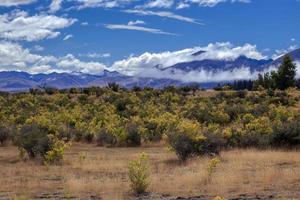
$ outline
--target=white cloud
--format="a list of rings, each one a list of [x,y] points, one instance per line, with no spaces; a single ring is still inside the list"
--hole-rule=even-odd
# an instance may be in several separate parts
[[[235,3],[237,2],[242,3],[249,3],[252,1],[250,0],[186,0],[183,2],[188,3],[194,3],[200,5],[198,6],[209,7],[213,7],[219,4],[220,3],[228,2]]]
[[[296,72],[296,78],[299,79],[300,79],[300,60],[298,60],[294,62],[296,65],[296,70],[297,74]]]
[[[107,58],[111,57],[111,54],[109,53],[102,53],[104,54],[98,53],[90,53],[86,55],[88,56],[86,57],[93,58]]]
[[[129,20],[128,25],[133,26],[131,25],[136,25],[147,24],[143,21],[141,20],[138,20],[134,21],[130,21]]]
[[[137,6],[137,8],[171,8],[173,6],[174,2],[174,0],[151,0],[149,1],[143,5],[141,6]]]
[[[60,33],[60,32],[56,30],[64,28],[71,26],[77,20],[73,19],[69,19],[52,15],[40,14],[41,15],[28,16],[28,13],[21,11],[16,11],[9,14],[0,15],[0,38],[4,39],[13,40],[17,40],[36,41],[48,38],[53,38],[57,37]]]
[[[52,4],[51,2],[49,9],[50,7],[49,11],[50,13],[54,13],[61,9],[62,4],[62,0],[52,0]]]
[[[98,7],[107,8],[112,8],[124,6],[124,5],[129,4],[136,1],[137,0],[72,0],[75,1],[79,4],[77,7],[77,9],[92,8]]]
[[[190,4],[183,2],[179,2],[176,7],[176,9],[182,9],[190,7]]]
[[[223,81],[227,80],[251,78],[257,75],[257,74],[251,72],[249,68],[245,67],[239,68],[232,70],[213,71],[201,70],[186,72],[179,70],[172,71],[172,73],[168,70],[161,72],[161,69],[165,69],[178,63],[209,59],[224,60],[233,60],[243,55],[249,58],[258,59],[264,59],[267,57],[258,52],[255,45],[246,44],[242,46],[234,46],[230,43],[220,43],[210,44],[204,47],[196,47],[173,52],[151,53],[147,52],[139,56],[129,58],[115,62],[112,66],[112,69],[124,74],[128,75],[145,77],[164,78],[169,78],[184,81],[195,81],[199,82],[216,81]],[[195,52],[203,52],[200,54],[195,56]]]
[[[134,25],[128,25],[130,22],[127,24],[109,24],[104,26],[108,29],[115,30],[127,30],[138,31],[150,33],[155,34],[172,35],[176,36],[177,35],[172,33],[161,31],[163,30],[158,29],[150,28]]]
[[[32,3],[36,1],[37,0],[1,0],[0,2],[0,6],[8,7],[13,6],[24,5]]]
[[[49,63],[55,61],[56,59],[55,57],[51,56],[42,56],[34,54],[31,53],[29,49],[25,49],[21,46],[18,44],[9,42],[1,41],[0,42],[0,71],[22,71],[33,72],[33,69],[38,67],[45,66]]]
[[[0,41],[0,71],[23,71],[31,73],[40,73],[63,72],[73,72],[73,71],[85,73],[96,74],[100,74],[107,67],[103,64],[98,62],[85,62],[78,59],[71,54],[61,57],[47,56],[43,56],[36,54],[31,53],[29,49],[24,49],[20,44],[10,42]]]
[[[296,45],[292,45],[290,46],[286,49],[275,50],[275,52],[272,56],[272,60],[273,58],[274,60],[281,57],[282,56],[292,51],[297,49],[299,47]]]
[[[71,54],[69,54],[64,57],[60,58],[58,62],[57,63],[57,67],[58,65],[59,69],[69,72],[71,71],[94,74],[98,74],[103,71],[107,67],[103,64],[98,62],[85,62],[81,61]]]
[[[69,40],[69,39],[73,38],[73,35],[71,34],[66,35],[63,39],[63,41]]]
[[[215,70],[210,70],[203,68],[186,72],[178,69],[168,69],[168,67],[181,62],[188,62],[198,60],[210,59],[223,60],[234,60],[240,56],[244,56],[255,59],[264,59],[267,57],[258,51],[255,45],[245,44],[241,46],[235,46],[230,43],[216,43],[201,47],[197,47],[170,52],[152,53],[145,53],[139,56],[130,56],[129,58],[115,62],[110,68],[104,64],[99,62],[83,61],[70,54],[61,57],[49,56],[44,56],[36,54],[16,43],[5,41],[0,41],[0,71],[25,71],[31,73],[72,72],[78,72],[94,74],[99,74],[105,69],[116,70],[124,74],[140,77],[167,78],[188,82],[192,81],[201,83],[204,82],[213,82],[249,79],[256,79],[258,71],[251,71],[249,67],[243,66],[235,68]],[[91,53],[83,55],[90,58],[110,57],[109,53]],[[297,69],[297,77],[300,78],[300,61],[296,61]],[[264,71],[270,71],[276,68],[272,66]]]
[[[90,24],[87,22],[82,22],[81,25],[84,26],[88,26]]]
[[[294,42],[297,40],[295,38],[291,38],[291,41]]]
[[[39,45],[36,45],[32,48],[36,51],[43,51],[44,49],[45,48]]]
[[[109,53],[88,53],[86,54],[79,54],[80,57],[86,57],[94,59],[98,58],[96,59],[101,58],[107,58],[111,57],[111,54]]]
[[[171,12],[163,11],[152,11],[148,10],[132,9],[128,9],[130,10],[125,10],[124,12],[132,14],[135,14],[145,16],[157,16],[167,18],[169,18],[185,22],[197,24],[202,25],[204,24],[195,19],[179,15],[175,14]]]

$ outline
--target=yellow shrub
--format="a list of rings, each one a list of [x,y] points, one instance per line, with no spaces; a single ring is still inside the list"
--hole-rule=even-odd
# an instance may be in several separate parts
[[[221,162],[219,158],[216,157],[216,158],[211,159],[208,164],[207,169],[209,177],[210,176],[214,173],[217,166],[220,162]]]
[[[134,193],[139,194],[146,192],[147,189],[150,183],[149,178],[149,168],[147,163],[148,157],[145,153],[142,153],[138,159],[136,160],[134,160],[129,163],[128,170],[131,189],[132,189]]]

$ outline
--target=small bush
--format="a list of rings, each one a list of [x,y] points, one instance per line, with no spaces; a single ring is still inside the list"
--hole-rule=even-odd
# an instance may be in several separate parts
[[[45,158],[45,163],[48,164],[59,164],[62,160],[63,162],[65,150],[70,147],[71,144],[69,143],[65,143],[64,141],[57,139],[54,135],[50,136],[51,142],[52,140],[52,145],[51,150],[46,153]]]
[[[141,136],[139,132],[139,128],[137,124],[133,123],[129,123],[126,128],[126,137],[125,141],[127,146],[140,146],[141,144]]]
[[[52,143],[49,137],[48,136],[48,131],[39,127],[35,124],[30,124],[32,125],[24,125],[21,129],[17,140],[17,144],[19,148],[21,148],[25,149],[28,154],[30,158],[34,158],[38,156],[42,156],[43,157],[45,156],[47,152],[51,150]]]
[[[180,160],[184,162],[185,161],[194,154],[194,140],[187,135],[176,132],[173,132],[168,134],[168,142],[172,149],[176,154]]]
[[[90,143],[92,143],[94,139],[94,134],[89,132],[88,131],[85,135],[84,133],[84,138],[85,142]]]
[[[271,138],[271,145],[273,145],[275,147],[284,147],[288,148],[289,147],[293,147],[300,146],[300,120],[295,120],[293,121],[280,124],[274,127],[274,131]]]
[[[241,138],[241,143],[240,145],[244,147],[256,147],[265,148],[269,146],[270,144],[270,139],[272,135],[273,132],[272,125],[269,118],[267,117],[261,117],[256,119],[255,119],[247,124],[245,126],[245,130]]]
[[[225,124],[230,122],[230,116],[226,113],[219,111],[214,111],[216,112],[211,112],[211,118],[213,123],[221,124]]]
[[[0,145],[2,146],[8,141],[10,136],[10,132],[8,128],[2,125],[0,125]]]
[[[211,159],[208,164],[207,169],[208,175],[211,176],[212,176],[213,172],[214,173],[217,166],[220,162],[221,162],[219,158],[216,157],[216,158]]]
[[[100,129],[100,130],[97,135],[97,144],[98,146],[102,146],[111,147],[116,145],[117,143],[117,138],[111,133],[107,130],[107,129],[104,128]]]
[[[147,163],[148,157],[146,154],[141,154],[139,158],[136,160],[131,161],[129,164],[128,170],[130,183],[131,188],[135,194],[141,194],[146,192],[148,187],[150,183],[149,178],[149,168]]]
[[[223,140],[219,134],[211,127],[205,130],[201,130],[199,125],[191,121],[187,120],[182,120],[178,125],[167,134],[167,141],[172,149],[176,154],[180,160],[184,162],[190,157],[200,155],[207,155],[218,154],[222,145],[223,145]]]

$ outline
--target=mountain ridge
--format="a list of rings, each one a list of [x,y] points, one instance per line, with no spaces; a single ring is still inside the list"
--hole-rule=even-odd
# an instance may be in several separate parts
[[[221,82],[202,82],[182,81],[169,78],[137,77],[124,75],[116,71],[112,71],[104,70],[98,75],[87,74],[79,72],[63,73],[59,73],[55,72],[47,74],[31,74],[26,72],[10,71],[6,71],[0,72],[0,91],[16,92],[17,91],[27,91],[31,88],[41,88],[50,87],[60,89],[73,88],[71,87],[81,88],[94,86],[98,86],[102,87],[107,85],[109,83],[113,82],[127,88],[131,88],[135,86],[144,87],[162,88],[169,85],[182,86],[195,83],[204,88],[209,88],[214,86]],[[225,71],[231,71],[238,68],[247,67],[249,68],[251,72],[260,72],[272,66],[277,66],[281,63],[284,56],[279,57],[275,60],[270,59],[266,60],[258,60],[246,57],[247,56],[240,56],[233,60],[211,60],[213,59],[196,60],[189,62],[181,62],[163,69],[155,68],[162,71],[161,72],[173,74],[178,70],[185,72],[194,72],[205,70],[210,72]],[[286,54],[291,56],[293,60],[300,60],[300,49],[297,49]],[[192,56],[197,56],[206,52],[200,50],[199,52],[193,53]]]

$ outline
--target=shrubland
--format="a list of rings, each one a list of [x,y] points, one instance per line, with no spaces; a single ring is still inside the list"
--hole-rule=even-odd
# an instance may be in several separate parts
[[[104,88],[95,87],[79,89],[75,88],[60,90],[49,88],[42,90],[33,89],[28,93],[0,94],[0,144],[4,145],[10,138],[21,150],[25,150],[30,158],[42,157],[48,163],[56,163],[63,159],[63,153],[72,140],[79,142],[92,143],[96,142],[98,146],[115,147],[136,147],[144,144],[163,141],[173,150],[182,162],[193,156],[206,155],[216,155],[224,148],[246,148],[250,147],[263,148],[292,148],[299,147],[300,141],[300,113],[294,108],[299,101],[296,89],[291,88],[296,86],[296,66],[287,55],[278,70],[262,75],[255,81],[247,81],[236,83],[236,87],[256,88],[256,91],[239,90],[235,91],[221,91],[208,96],[195,85],[178,88],[171,86],[162,89],[144,88],[134,87],[130,90],[113,83]]]
[[[217,92],[212,95],[207,95],[208,92],[193,89],[169,87],[162,89],[143,88],[128,90],[113,84],[105,88],[85,88],[84,90],[76,89],[33,92],[29,93],[4,94],[0,95],[0,143],[4,145],[9,139],[20,148],[25,149],[30,157],[41,157],[46,158],[56,145],[54,141],[61,141],[65,144],[74,141],[88,143],[94,143],[100,146],[113,147],[135,147],[145,144],[160,142],[165,142],[176,154],[183,161],[193,156],[204,155],[217,155],[221,149],[232,148],[246,148],[250,147],[263,148],[294,148],[300,145],[300,115],[294,107],[299,100],[296,94],[296,90],[289,90],[283,91],[279,90],[243,91],[225,91]]]

